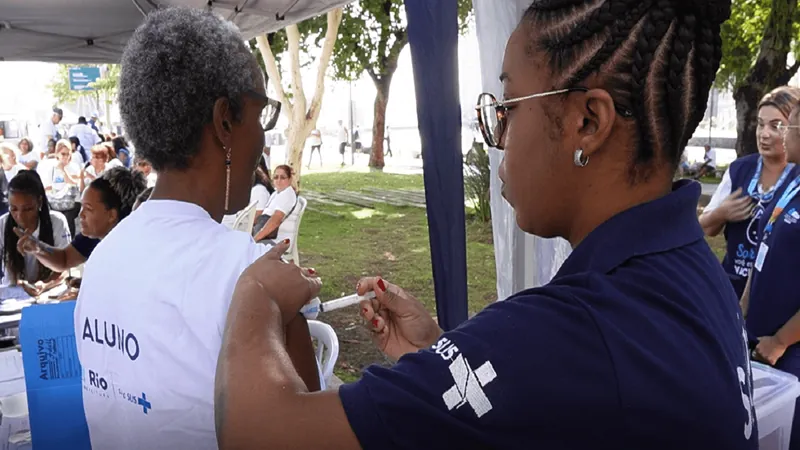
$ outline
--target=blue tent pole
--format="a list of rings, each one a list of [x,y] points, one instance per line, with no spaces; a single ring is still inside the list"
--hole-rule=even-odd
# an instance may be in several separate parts
[[[422,150],[432,264],[438,319],[443,331],[451,330],[467,319],[466,242],[461,134],[461,116],[458,79],[458,21],[457,0],[404,0],[408,22],[408,35],[411,51],[416,89],[417,111]]]

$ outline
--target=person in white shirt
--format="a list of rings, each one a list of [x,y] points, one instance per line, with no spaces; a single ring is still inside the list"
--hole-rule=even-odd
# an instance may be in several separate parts
[[[107,148],[102,145],[96,145],[91,148],[89,166],[82,170],[80,190],[82,193],[86,190],[91,182],[101,176],[106,169],[108,155]]]
[[[18,159],[19,163],[20,163],[30,170],[35,170],[41,158],[39,152],[34,150],[34,146],[32,141],[26,137],[19,141],[18,145],[20,152]]]
[[[9,181],[21,170],[29,170],[25,166],[17,162],[17,155],[19,151],[16,147],[9,143],[0,144],[0,163],[7,181]]]
[[[156,183],[157,179],[157,174],[153,171],[152,166],[147,160],[137,157],[136,160],[135,169],[143,173],[146,178],[147,182],[147,187],[154,187]]]
[[[40,147],[43,151],[48,147],[48,143],[50,140],[59,141],[62,137],[57,126],[61,121],[63,117],[63,110],[59,108],[53,108],[52,114],[50,118],[40,125],[40,129],[41,143]]]
[[[269,241],[267,240],[280,241],[292,238],[296,222],[293,213],[297,205],[297,195],[292,185],[292,169],[286,165],[280,165],[274,170],[273,181],[275,190],[270,197],[261,215],[256,221],[254,232],[254,238],[256,242]]]
[[[268,203],[270,196],[275,190],[271,183],[268,170],[266,164],[265,159],[262,157],[256,170],[251,190],[250,203],[256,202],[256,218],[261,216]]]
[[[346,147],[348,144],[348,130],[344,125],[342,120],[338,121],[339,127],[338,134],[339,148],[339,152],[342,156],[342,166],[346,165],[345,164],[345,155]]]
[[[263,148],[265,128],[273,127],[278,114],[262,115],[266,106],[278,103],[266,96],[265,81],[253,55],[235,26],[215,14],[184,6],[152,11],[129,40],[122,57],[118,96],[122,119],[139,156],[150,162],[159,175],[150,199],[123,221],[98,245],[87,262],[74,316],[78,356],[83,370],[83,404],[93,449],[217,449],[214,415],[214,377],[228,308],[237,278],[253,262],[269,248],[256,244],[248,234],[228,229],[219,223],[224,216],[248,206],[253,173]],[[305,320],[299,316],[288,325],[287,334],[303,330],[305,339],[293,338],[289,356],[304,363],[309,385],[319,384],[313,349]],[[161,115],[164,99],[183,107]],[[107,382],[107,390],[97,383],[98,376]]]
[[[695,179],[698,179],[708,175],[712,175],[716,172],[717,160],[716,151],[709,145],[705,145],[704,159],[699,165]]]
[[[322,138],[320,130],[314,129],[310,134],[309,139],[309,143],[311,147],[311,151],[309,156],[308,167],[310,169],[311,162],[313,158],[314,152],[316,151],[319,157],[320,167],[322,167],[322,159],[321,154]]]
[[[3,284],[22,286],[30,295],[35,297],[57,285],[63,281],[63,273],[52,271],[38,262],[35,256],[26,254],[18,249],[19,239],[14,230],[18,228],[51,246],[62,247],[70,243],[71,237],[66,219],[61,213],[50,210],[41,180],[35,171],[23,170],[9,182],[9,212],[0,217],[0,229],[4,235],[0,244],[0,249],[4,270]]]
[[[80,142],[80,145],[85,149],[89,149],[100,142],[102,142],[98,134],[87,122],[85,117],[82,116],[78,118],[78,123],[70,128],[68,133],[68,137],[77,137]]]
[[[74,153],[70,150],[71,144],[69,140],[63,139],[56,144],[56,164],[42,167],[49,168],[49,172],[43,180],[48,200],[52,209],[61,212],[66,217],[71,233],[75,234],[75,223],[80,210],[80,182],[81,166],[73,161]]]

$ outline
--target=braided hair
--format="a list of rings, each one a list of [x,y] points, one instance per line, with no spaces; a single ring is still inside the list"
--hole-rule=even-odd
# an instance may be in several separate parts
[[[710,89],[720,64],[722,48],[719,26],[730,16],[730,0],[535,0],[527,10],[523,20],[536,30],[537,40],[529,45],[529,50],[544,51],[548,56],[552,72],[558,76],[559,89],[575,87],[592,75],[597,75],[599,84],[609,91],[623,117],[636,121],[637,142],[633,175],[646,175],[653,162],[659,158],[677,167],[684,148],[704,116]]]
[[[8,186],[9,194],[18,193],[32,196],[41,202],[41,207],[38,212],[39,232],[38,239],[45,244],[54,245],[54,234],[49,205],[44,186],[37,172],[30,170],[22,170],[10,181]],[[12,279],[6,281],[12,283],[16,283],[23,280],[33,283],[47,279],[53,272],[42,264],[38,265],[37,279],[27,280],[24,257],[17,249],[17,244],[19,239],[13,229],[18,226],[12,215],[8,212],[3,234],[4,243],[2,253],[2,261]]]

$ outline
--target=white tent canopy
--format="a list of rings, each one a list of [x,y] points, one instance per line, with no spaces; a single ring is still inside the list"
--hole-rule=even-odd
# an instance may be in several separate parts
[[[128,39],[147,13],[162,7],[181,5],[199,8],[209,8],[235,23],[247,39],[262,33],[274,31],[351,2],[353,0],[1,0],[0,5],[0,61],[38,61],[68,63],[111,63],[118,62]]]

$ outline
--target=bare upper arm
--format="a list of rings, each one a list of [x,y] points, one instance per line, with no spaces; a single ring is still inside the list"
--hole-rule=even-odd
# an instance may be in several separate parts
[[[278,448],[286,450],[323,449],[350,450],[362,449],[359,442],[349,423],[338,393],[331,391],[301,394],[285,393],[296,398],[279,403],[285,405],[280,412],[274,411],[274,405],[258,401],[263,395],[248,389],[229,389],[226,396],[217,400],[225,405],[221,408],[217,407],[217,436],[220,450],[230,450],[264,448]],[[283,420],[270,421],[277,413]]]

